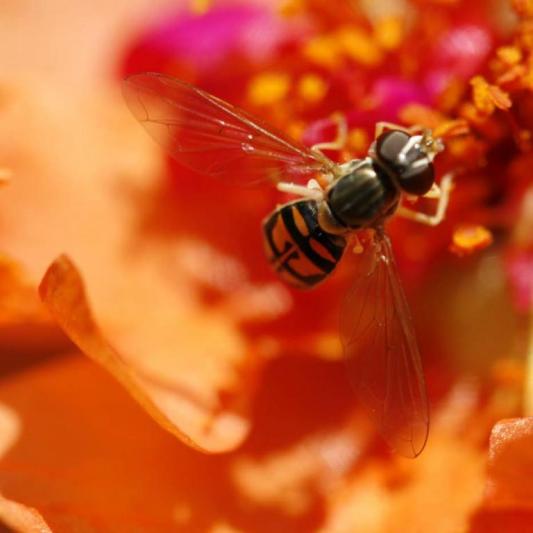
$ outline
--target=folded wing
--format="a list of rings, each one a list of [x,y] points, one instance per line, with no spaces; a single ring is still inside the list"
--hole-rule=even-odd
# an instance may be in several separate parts
[[[368,409],[377,423],[384,437],[393,449],[404,456],[415,457],[420,454],[426,444],[429,426],[429,409],[422,365],[408,306],[398,277],[390,241],[381,228],[375,232],[374,245],[367,248],[361,262],[367,265],[346,297],[341,316],[341,334],[350,376],[361,401]]]
[[[130,110],[151,136],[163,146],[174,159],[200,173],[216,176],[234,183],[247,184],[270,180],[276,182],[283,180],[291,181],[311,177],[318,172],[328,171],[334,164],[324,156],[294,142],[239,109],[192,85],[159,73],[143,73],[130,76],[123,82],[123,92]]]

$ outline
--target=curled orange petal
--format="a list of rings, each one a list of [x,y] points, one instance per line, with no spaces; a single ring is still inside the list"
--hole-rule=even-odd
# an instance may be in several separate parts
[[[77,346],[85,353],[109,371],[162,427],[193,448],[212,453],[226,451],[234,448],[243,440],[249,430],[249,423],[242,414],[222,408],[216,410],[211,405],[207,405],[191,391],[177,383],[165,380],[164,374],[157,375],[153,373],[144,372],[129,362],[110,345],[94,320],[80,273],[68,257],[62,255],[50,266],[43,279],[39,288],[40,295],[53,317]]]

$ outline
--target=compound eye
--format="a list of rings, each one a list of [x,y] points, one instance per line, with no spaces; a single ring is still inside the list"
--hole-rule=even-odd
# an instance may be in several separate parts
[[[394,130],[381,134],[376,141],[376,155],[380,161],[390,168],[390,169],[398,172],[402,170],[403,165],[398,160],[399,155],[410,138],[408,134],[399,130]]]
[[[380,162],[384,164],[395,177],[402,190],[410,194],[417,195],[422,195],[429,191],[434,181],[434,174],[433,165],[424,152],[416,145],[411,146],[405,153],[402,153],[407,144],[412,137],[405,132],[398,130],[383,133],[376,141],[376,155]]]
[[[428,192],[431,188],[434,182],[434,168],[432,163],[426,158],[420,159],[410,165],[402,172],[398,176],[398,183],[402,190],[409,194],[420,196]]]

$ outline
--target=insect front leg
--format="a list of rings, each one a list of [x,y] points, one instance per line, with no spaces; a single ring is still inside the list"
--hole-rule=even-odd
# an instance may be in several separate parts
[[[336,113],[331,117],[336,124],[337,128],[337,134],[335,140],[328,142],[317,143],[311,147],[311,151],[312,150],[321,154],[323,150],[331,150],[340,151],[344,149],[347,143],[348,137],[348,127],[346,119],[344,115],[340,113]]]
[[[375,132],[375,138],[377,138],[386,130],[399,130],[412,135],[420,133],[425,129],[421,126],[415,125],[416,126],[407,127],[393,123],[384,121],[379,121],[381,122],[376,123]]]
[[[434,215],[428,215],[406,207],[402,206],[399,207],[397,213],[403,217],[426,225],[435,226],[441,223],[445,216],[450,196],[451,191],[453,187],[453,181],[454,173],[450,172],[443,177],[439,186],[434,184],[428,193],[422,197],[424,198],[437,199],[438,201]]]

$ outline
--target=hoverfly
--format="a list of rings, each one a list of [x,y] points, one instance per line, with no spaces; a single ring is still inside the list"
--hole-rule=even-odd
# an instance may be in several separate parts
[[[326,157],[321,150],[336,147],[330,143],[308,148],[295,142],[239,109],[194,86],[159,73],[142,73],[131,76],[124,81],[124,95],[130,110],[147,131],[179,162],[198,172],[248,184],[263,181],[273,181],[279,190],[302,197],[274,210],[263,223],[265,245],[271,263],[283,280],[298,288],[312,288],[331,274],[349,243],[360,234],[371,235],[365,247],[358,246],[362,265],[366,265],[346,297],[341,313],[341,337],[350,372],[361,401],[371,413],[388,444],[403,456],[416,457],[425,446],[429,425],[429,409],[422,366],[407,302],[398,277],[390,241],[384,230],[384,223],[395,212],[433,226],[443,218],[451,186],[451,175],[442,179],[440,188],[435,184],[433,158],[444,147],[440,139],[434,139],[430,130],[416,132],[383,123],[378,125],[375,140],[366,157],[338,164]],[[432,216],[416,212],[400,205],[401,194],[439,198],[436,214]],[[292,179],[309,179],[307,186],[295,184]]]

